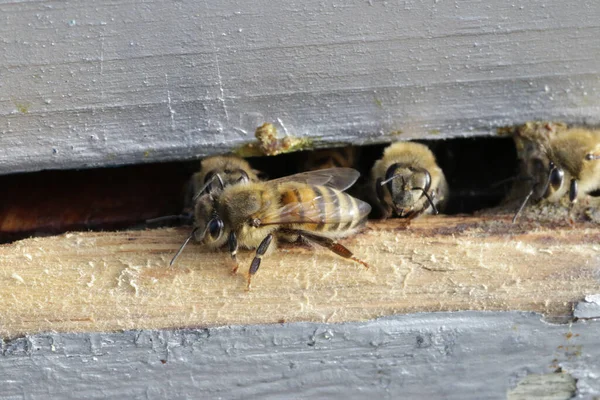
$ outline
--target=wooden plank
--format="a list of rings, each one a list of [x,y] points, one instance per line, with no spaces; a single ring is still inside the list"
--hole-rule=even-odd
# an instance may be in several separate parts
[[[423,313],[391,317],[374,321],[336,324],[300,323],[157,331],[128,331],[121,333],[49,333],[29,336],[2,343],[2,361],[0,365],[1,398],[46,398],[50,392],[53,399],[85,398],[90,399],[124,398],[185,399],[202,397],[230,399],[262,398],[266,399],[313,398],[342,399],[419,399],[428,398],[456,400],[507,399],[594,399],[600,397],[600,348],[598,344],[599,321],[581,321],[571,324],[547,324],[539,314],[512,312],[460,312],[456,313]]]
[[[600,123],[600,80],[597,65],[600,52],[600,2],[583,0],[575,7],[559,0],[530,3],[475,0],[460,2],[402,2],[319,0],[273,2],[266,0],[249,2],[184,0],[171,4],[141,0],[31,1],[15,0],[0,2],[0,71],[0,174],[54,168],[74,168],[190,158],[229,151],[253,140],[253,130],[264,122],[277,122],[282,133],[309,139],[314,146],[348,143],[360,144],[414,138],[494,134],[497,127],[537,119],[557,119],[572,123]]]
[[[544,224],[529,222],[513,225],[508,215],[489,217],[435,217],[417,219],[407,230],[399,220],[372,223],[365,232],[342,242],[372,266],[368,269],[320,250],[286,246],[265,259],[249,293],[245,292],[245,275],[231,276],[229,256],[225,252],[213,253],[199,246],[190,245],[172,268],[167,264],[188,233],[187,228],[135,231],[67,234],[55,237],[35,238],[0,246],[0,333],[6,337],[51,330],[60,331],[102,331],[266,323],[289,321],[335,322],[364,320],[397,313],[466,310],[519,310],[540,312],[551,318],[570,317],[574,303],[600,291],[600,227],[592,224]],[[243,273],[247,271],[253,253],[244,251],[240,255]]]

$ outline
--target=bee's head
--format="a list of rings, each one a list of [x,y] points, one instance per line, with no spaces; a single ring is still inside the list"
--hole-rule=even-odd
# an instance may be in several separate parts
[[[531,183],[534,191],[534,199],[547,198],[562,189],[565,179],[564,170],[556,165],[545,157],[532,156],[527,160],[526,173],[527,177],[531,179]]]
[[[411,166],[407,164],[395,163],[387,169],[385,178],[378,181],[380,201],[385,202],[384,196],[381,189],[386,188],[391,199],[390,205],[399,216],[403,216],[407,213],[412,212],[417,202],[424,196],[425,196],[437,214],[437,211],[428,193],[431,185],[431,174],[425,169]]]
[[[227,241],[228,231],[225,223],[217,211],[216,206],[216,200],[211,194],[207,194],[200,197],[196,203],[195,212],[195,218],[194,225],[195,227],[194,240],[198,242],[202,242],[208,246],[213,247],[220,247]]]
[[[221,170],[212,170],[207,173],[204,180],[205,192],[210,194],[223,189],[227,186],[242,183],[248,183],[251,179],[248,173],[243,169],[228,166]],[[254,181],[256,179],[253,174]]]

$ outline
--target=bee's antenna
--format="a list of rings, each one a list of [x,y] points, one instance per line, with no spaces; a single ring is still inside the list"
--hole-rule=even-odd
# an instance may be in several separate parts
[[[533,178],[529,176],[524,176],[518,175],[512,177],[506,178],[495,182],[491,185],[489,187],[490,189],[494,189],[507,183],[513,182],[516,181],[529,181],[533,180]]]
[[[414,187],[413,189],[422,191],[424,196],[426,197],[429,202],[429,203],[432,208],[435,215],[438,215],[439,213],[439,212],[432,200],[432,199],[428,193],[422,188],[418,187]]]
[[[427,193],[427,191],[429,191],[431,184],[431,175],[427,169],[421,168],[415,168],[415,171],[423,173],[425,176],[425,185],[424,189],[421,189],[428,198],[433,207],[433,205],[433,204]],[[437,211],[434,206],[433,208],[435,212],[437,215]]]
[[[516,221],[518,217],[518,216],[522,211],[529,200],[529,198],[533,195],[535,188],[537,185],[538,184],[533,184],[529,192],[524,199],[524,200],[512,219],[512,221],[513,225]]]
[[[396,164],[393,164],[387,169],[385,179],[380,182],[382,186],[386,184],[391,181],[397,177],[401,176],[403,174],[394,174],[394,173],[397,169],[403,167],[407,167],[403,164],[399,163],[394,163]]]
[[[532,186],[529,192],[526,196],[524,200],[512,219],[513,225],[516,221],[518,216],[522,211],[527,203],[534,192],[539,182],[535,182]],[[546,193],[550,184],[553,173],[558,169],[552,161],[549,164],[549,170],[548,177],[544,185],[542,193]]]
[[[193,219],[193,215],[189,213],[182,213],[184,214],[169,215],[145,220],[146,224],[151,224],[167,222],[172,221],[180,221],[189,222]]]
[[[172,266],[178,257],[182,252],[191,239],[193,238],[195,234],[198,230],[197,226],[196,228],[194,228],[190,234],[181,246],[175,255],[170,262],[170,264],[168,265]]]
[[[397,174],[395,175],[390,176],[392,177],[388,177],[384,180],[380,181],[380,185],[382,186],[388,183],[394,179],[398,177],[403,177],[403,174]]]
[[[240,173],[240,177],[238,180],[238,182],[242,183],[243,182],[249,182],[249,180],[250,180],[248,175],[244,170],[240,169],[236,170]],[[223,184],[221,181],[221,185],[223,186]]]
[[[207,180],[202,188],[194,195],[193,200],[194,201],[196,201],[212,183],[217,179],[220,185],[222,191],[224,188],[224,184],[222,179],[219,174],[215,174]]]

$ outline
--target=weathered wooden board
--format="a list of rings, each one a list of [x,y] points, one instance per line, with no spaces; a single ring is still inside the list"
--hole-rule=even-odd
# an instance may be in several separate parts
[[[318,0],[273,2],[266,0],[247,2],[211,0],[203,1],[149,2],[144,0],[30,1],[0,1],[0,173],[56,168],[70,168],[187,158],[228,151],[252,140],[254,129],[265,121],[278,122],[283,133],[312,138],[317,146],[341,143],[366,143],[411,138],[490,134],[498,127],[537,118],[593,123],[600,122],[600,19],[600,2],[585,0],[573,5],[560,0],[532,1],[473,0],[458,2],[440,1]]]
[[[456,313],[421,313],[358,323],[330,324],[298,323],[262,326],[224,327],[195,330],[158,331],[128,331],[123,333],[47,334],[28,336],[3,343],[0,367],[0,398],[106,399],[110,398],[171,399],[209,398],[222,399],[279,399],[302,398],[355,399],[456,399],[565,400],[573,398],[591,400],[600,397],[600,347],[598,343],[599,321],[580,321],[573,324],[547,324],[539,314],[510,312],[460,312]]]
[[[374,223],[363,233],[342,242],[370,265],[369,269],[320,249],[285,247],[264,259],[250,292],[246,291],[246,274],[253,252],[242,251],[240,273],[232,277],[229,255],[225,252],[210,252],[198,245],[189,245],[173,267],[167,264],[188,233],[186,229],[161,229],[141,231],[74,233],[53,237],[28,239],[0,246],[0,334],[5,337],[48,331],[111,331],[123,329],[149,329],[304,321],[319,322],[340,322],[364,320],[399,313],[433,311],[478,310],[515,310],[540,312],[552,320],[572,318],[573,305],[587,296],[600,293],[600,228],[596,225],[543,225],[525,222],[515,225],[510,223],[511,216],[495,217],[441,217],[416,219],[407,230],[398,219]]]

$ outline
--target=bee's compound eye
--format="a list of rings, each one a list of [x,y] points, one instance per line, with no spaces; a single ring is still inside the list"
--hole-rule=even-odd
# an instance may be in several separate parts
[[[553,168],[550,174],[550,185],[553,187],[560,187],[562,184],[564,177],[564,173],[562,169],[558,168],[554,167],[556,168]]]
[[[224,225],[222,220],[217,218],[216,218],[209,221],[208,230],[209,234],[213,240],[217,240],[220,238],[223,233]]]

